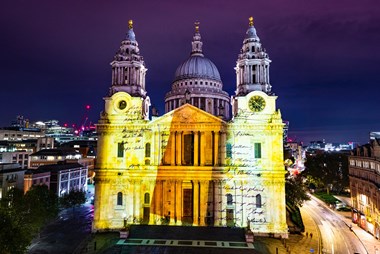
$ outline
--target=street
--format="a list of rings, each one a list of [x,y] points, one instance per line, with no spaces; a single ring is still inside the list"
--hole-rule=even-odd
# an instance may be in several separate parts
[[[83,240],[91,234],[91,226],[93,214],[93,205],[86,203],[80,207],[76,207],[74,214],[72,209],[67,209],[62,211],[59,215],[57,220],[45,227],[41,233],[39,238],[34,239],[28,251],[29,254],[54,253],[60,254],[73,253]]]
[[[363,254],[368,252],[363,245],[356,235],[355,235],[341,218],[340,216],[325,206],[323,202],[312,196],[310,201],[305,202],[304,207],[306,211],[313,219],[316,223],[320,231],[322,239],[322,253],[337,254],[346,254],[359,253]]]

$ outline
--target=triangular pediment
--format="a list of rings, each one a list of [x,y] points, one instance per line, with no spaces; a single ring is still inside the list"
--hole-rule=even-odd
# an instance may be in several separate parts
[[[173,110],[158,118],[154,119],[151,123],[152,124],[179,123],[184,124],[226,124],[226,122],[221,119],[198,108],[189,104],[185,104],[180,107]]]

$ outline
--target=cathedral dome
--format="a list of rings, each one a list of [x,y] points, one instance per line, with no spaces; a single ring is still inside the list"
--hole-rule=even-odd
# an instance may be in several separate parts
[[[230,98],[227,92],[223,91],[223,84],[218,70],[214,63],[203,54],[202,49],[202,45],[203,45],[199,31],[199,22],[195,22],[195,33],[191,42],[192,46],[190,57],[187,59],[177,67],[172,85],[172,89],[165,95],[165,111],[168,112],[188,103],[218,117],[224,119],[228,119],[230,115],[229,108],[230,102]]]
[[[220,75],[218,70],[214,63],[206,57],[199,55],[192,55],[178,67],[175,73],[174,81],[185,79],[199,78],[202,79],[210,79],[218,81],[221,81]]]

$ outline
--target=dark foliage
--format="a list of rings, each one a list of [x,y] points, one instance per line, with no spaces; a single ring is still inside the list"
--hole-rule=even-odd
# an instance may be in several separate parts
[[[285,190],[286,202],[292,206],[297,207],[301,207],[304,201],[310,200],[310,198],[305,189],[302,180],[302,178],[298,176],[293,176],[295,177],[287,177],[285,184]]]
[[[322,154],[318,154],[313,156],[308,156],[305,165],[305,170],[300,174],[308,180],[308,184],[313,184],[314,186],[326,188],[331,188],[332,191],[336,193],[341,193],[345,188],[349,186],[348,167],[348,160],[347,155],[339,153],[326,153]]]
[[[17,189],[11,189],[4,198],[1,199],[0,206],[0,253],[9,254],[7,253],[18,254],[25,253],[26,249],[35,235],[39,232],[40,228],[49,220],[56,217],[58,210],[58,200],[54,193],[48,190],[46,185],[34,187],[24,195],[22,191]]]

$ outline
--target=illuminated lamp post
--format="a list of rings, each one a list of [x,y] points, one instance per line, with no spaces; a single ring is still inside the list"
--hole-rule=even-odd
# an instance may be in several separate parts
[[[123,213],[123,225],[125,229],[126,227],[126,221],[127,223],[126,218],[126,213]]]

